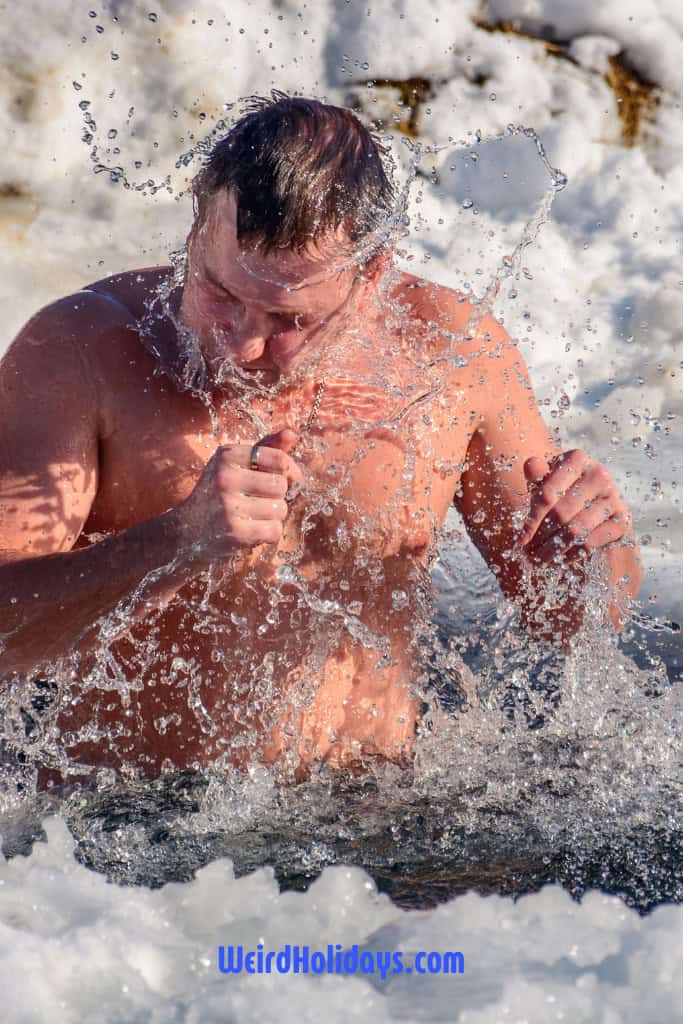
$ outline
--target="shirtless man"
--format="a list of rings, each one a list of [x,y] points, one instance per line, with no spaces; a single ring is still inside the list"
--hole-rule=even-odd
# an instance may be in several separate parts
[[[174,286],[171,267],[132,271],[101,281],[38,312],[16,338],[0,366],[0,677],[34,678],[59,668],[59,723],[64,749],[77,767],[105,765],[152,776],[166,769],[258,760],[301,768],[316,761],[345,766],[375,756],[402,760],[410,755],[416,723],[418,658],[414,622],[426,614],[434,540],[453,501],[508,598],[520,603],[529,626],[567,640],[581,622],[581,588],[586,552],[603,548],[611,583],[615,626],[642,577],[627,509],[608,471],[582,451],[559,452],[541,420],[521,355],[500,325],[490,316],[476,323],[472,306],[454,292],[397,272],[387,252],[370,251],[374,230],[394,199],[378,145],[350,112],[312,101],[281,97],[256,104],[218,145],[195,183],[196,206],[183,282]],[[575,585],[551,607],[543,592],[551,561],[555,572]],[[360,270],[346,256],[368,249]],[[167,295],[162,316],[153,314],[158,293]]]

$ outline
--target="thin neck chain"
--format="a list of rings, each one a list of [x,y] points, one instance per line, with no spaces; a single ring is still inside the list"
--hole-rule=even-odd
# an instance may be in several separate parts
[[[324,376],[319,383],[313,405],[305,427],[305,432],[310,432],[316,421],[322,400],[326,382]]]

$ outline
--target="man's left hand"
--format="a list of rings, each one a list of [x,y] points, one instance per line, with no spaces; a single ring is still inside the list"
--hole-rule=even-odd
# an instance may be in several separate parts
[[[571,450],[557,456],[549,463],[542,457],[533,457],[526,460],[524,470],[531,497],[530,509],[518,538],[524,550],[532,561],[543,564],[570,562],[582,552],[608,547],[626,536],[632,537],[631,515],[608,470],[581,450]]]

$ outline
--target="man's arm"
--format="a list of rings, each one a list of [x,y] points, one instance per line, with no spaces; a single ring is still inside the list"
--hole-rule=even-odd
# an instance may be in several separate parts
[[[174,537],[168,523],[146,523],[85,549],[73,551],[97,492],[99,416],[98,399],[81,348],[94,340],[96,333],[126,329],[124,316],[118,324],[109,303],[98,297],[81,293],[56,302],[33,317],[16,338],[0,364],[0,673],[24,672],[65,652],[94,621],[129,594],[149,571],[173,559]]]
[[[211,459],[192,495],[179,507],[84,549],[72,550],[91,509],[98,487],[99,400],[79,349],[100,329],[108,331],[107,343],[116,344],[116,331],[128,328],[126,322],[112,323],[111,305],[95,296],[72,296],[40,312],[23,329],[0,364],[0,678],[13,673],[26,674],[73,649],[97,620],[129,596],[150,573],[163,567],[165,571],[147,581],[141,601],[127,613],[139,617],[171,599],[183,584],[216,560],[224,560],[241,548],[278,541],[288,508],[282,499],[289,483],[302,475],[284,451],[268,451],[260,474],[248,471],[249,446],[221,446]],[[291,448],[292,438],[274,438],[273,447]]]
[[[525,622],[543,635],[569,638],[582,622],[583,556],[593,548],[605,551],[613,597],[609,612],[616,628],[621,629],[624,607],[636,594],[643,576],[627,510],[607,470],[581,451],[562,453],[552,439],[540,415],[524,361],[515,344],[493,318],[487,316],[478,333],[473,367],[476,373],[475,402],[482,416],[469,444],[466,466],[455,501],[471,537],[497,576],[504,594],[521,605]],[[551,563],[562,573],[574,595],[553,606],[543,596]]]

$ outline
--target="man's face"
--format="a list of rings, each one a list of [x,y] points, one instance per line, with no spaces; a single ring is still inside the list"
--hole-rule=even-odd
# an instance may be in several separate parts
[[[350,308],[357,273],[353,268],[337,272],[344,249],[342,236],[327,239],[325,245],[312,247],[301,254],[288,250],[278,250],[265,255],[243,252],[237,242],[235,201],[231,195],[221,193],[211,198],[204,224],[192,234],[188,250],[187,272],[180,309],[180,319],[197,337],[214,381],[225,379],[226,364],[235,363],[244,371],[260,371],[259,377],[266,382],[290,375],[310,363],[311,356],[318,352]]]

